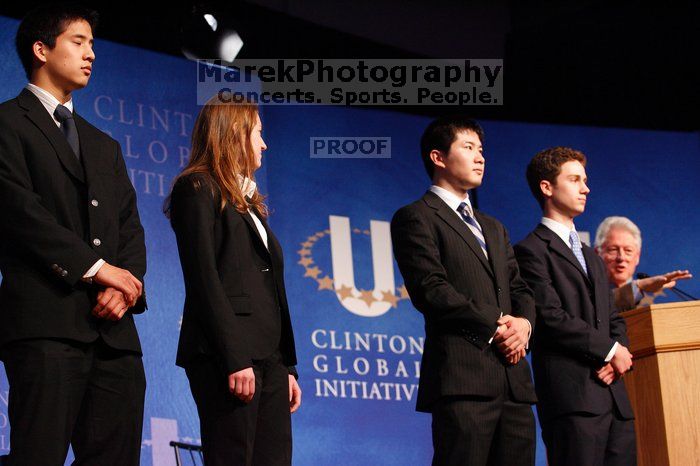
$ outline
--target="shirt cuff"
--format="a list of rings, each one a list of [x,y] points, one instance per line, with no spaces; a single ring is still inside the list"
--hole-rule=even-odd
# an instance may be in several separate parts
[[[82,279],[85,281],[91,282],[93,277],[94,277],[102,266],[106,263],[103,259],[99,259],[83,276]]]
[[[616,351],[619,344],[618,342],[615,342],[607,356],[606,355],[605,361],[606,363],[610,362],[614,355]]]
[[[496,332],[495,331],[493,335],[488,342],[488,344],[491,344],[493,341],[498,331],[498,326]],[[499,318],[500,319],[503,315],[503,314],[501,311]]]
[[[645,295],[644,291],[639,288],[636,280],[632,280],[631,283],[633,297],[635,305],[639,304],[644,297]]]
[[[525,320],[528,326],[528,340],[526,344],[525,349],[529,349],[529,341],[531,337],[532,333],[532,328],[531,324],[527,318],[521,317],[521,318]]]

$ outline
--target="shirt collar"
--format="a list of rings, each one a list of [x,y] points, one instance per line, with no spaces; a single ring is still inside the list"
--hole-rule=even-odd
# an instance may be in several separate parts
[[[243,177],[240,173],[237,177],[238,183],[244,197],[252,197],[255,191],[257,186],[256,182],[251,179],[247,177]]]
[[[541,222],[544,226],[548,228],[561,238],[564,243],[570,248],[571,248],[569,237],[571,231],[574,231],[578,235],[576,231],[575,226],[570,230],[567,226],[550,218],[542,217]]]
[[[26,89],[33,93],[40,101],[47,111],[57,124],[61,123],[55,118],[54,113],[57,106],[61,104],[57,98],[44,89],[31,83],[27,83]],[[62,104],[72,112],[73,110],[72,98],[64,104]]]
[[[466,203],[469,211],[472,216],[473,214],[473,209],[469,197],[468,192],[464,199],[460,199],[452,193],[436,185],[432,185],[430,188],[430,191],[439,196],[450,208],[452,210],[456,212],[459,206],[462,202]]]

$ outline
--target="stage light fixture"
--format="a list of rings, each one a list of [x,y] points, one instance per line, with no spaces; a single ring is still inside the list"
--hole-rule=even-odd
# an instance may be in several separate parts
[[[244,42],[240,35],[227,16],[216,12],[212,7],[205,5],[195,5],[183,19],[180,30],[181,36],[181,51],[188,59],[209,61],[227,64],[231,64],[242,49]]]

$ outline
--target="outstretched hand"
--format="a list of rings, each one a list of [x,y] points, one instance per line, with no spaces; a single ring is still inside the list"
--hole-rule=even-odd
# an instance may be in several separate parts
[[[684,280],[692,278],[692,274],[687,270],[678,270],[662,274],[637,280],[637,286],[643,291],[649,293],[655,293],[663,289],[673,288],[678,280]]]

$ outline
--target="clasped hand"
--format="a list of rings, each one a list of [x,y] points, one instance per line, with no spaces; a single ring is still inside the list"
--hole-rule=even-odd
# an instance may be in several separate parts
[[[517,364],[526,354],[526,349],[529,338],[530,327],[527,321],[523,318],[515,317],[511,315],[504,315],[497,322],[499,326],[493,340],[499,350],[510,364]]]
[[[97,302],[92,311],[93,315],[98,318],[114,321],[120,320],[129,309],[130,305],[125,296],[121,291],[111,287],[108,287],[103,290],[99,291],[97,295]]]
[[[92,311],[94,317],[115,321],[120,320],[130,307],[134,306],[143,293],[143,284],[127,270],[104,263],[93,278],[93,282],[105,287],[97,293],[97,302]]]
[[[632,360],[633,356],[626,347],[618,343],[618,345],[611,361],[596,371],[597,378],[607,385],[609,385],[623,377],[623,375],[631,369],[633,364]]]

